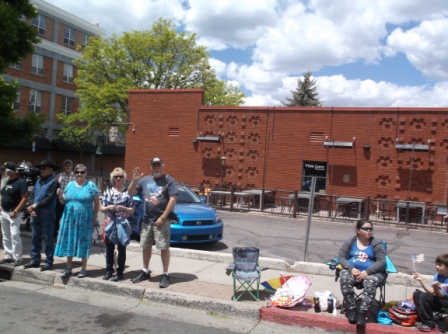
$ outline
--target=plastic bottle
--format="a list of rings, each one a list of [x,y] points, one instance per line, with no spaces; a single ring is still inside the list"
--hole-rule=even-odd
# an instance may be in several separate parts
[[[316,313],[320,312],[321,311],[319,301],[319,297],[314,297],[314,309]]]
[[[334,300],[332,295],[331,293],[328,297],[328,302],[327,306],[328,304],[327,311],[329,313],[333,313],[334,305]]]

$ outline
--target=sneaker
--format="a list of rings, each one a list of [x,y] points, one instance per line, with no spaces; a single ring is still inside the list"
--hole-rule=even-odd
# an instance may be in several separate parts
[[[22,265],[22,260],[15,260],[14,263],[14,267]]]
[[[151,277],[150,273],[145,273],[143,270],[139,273],[139,275],[130,280],[134,283],[139,283],[145,280],[149,280]]]
[[[170,282],[169,281],[169,276],[167,274],[163,274],[162,277],[161,282],[160,280],[159,286],[160,288],[164,288],[168,287]]]
[[[38,268],[40,267],[40,263],[37,263],[31,262],[29,263],[24,265],[23,268],[25,269],[34,268]]]
[[[431,327],[425,324],[421,323],[415,324],[415,325],[418,330],[422,332],[427,332],[440,333],[440,332],[437,326],[433,327]]]
[[[0,259],[0,264],[13,263],[14,261],[13,259],[5,258],[1,260]]]

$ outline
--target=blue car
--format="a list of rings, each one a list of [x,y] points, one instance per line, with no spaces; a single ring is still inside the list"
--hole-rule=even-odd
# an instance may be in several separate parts
[[[186,186],[182,184],[177,184],[178,191],[177,200],[174,210],[174,214],[170,215],[169,219],[171,226],[171,236],[170,243],[175,244],[200,243],[214,243],[222,239],[223,235],[223,223],[221,218],[217,212],[205,203],[205,198],[200,197]],[[131,227],[134,236],[139,236],[140,232],[140,226],[143,215],[143,202],[137,194],[134,198],[134,203],[135,211],[131,219]]]

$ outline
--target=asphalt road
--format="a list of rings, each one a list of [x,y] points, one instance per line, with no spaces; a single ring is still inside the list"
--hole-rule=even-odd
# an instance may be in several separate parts
[[[289,334],[322,333],[322,329],[303,328],[245,319],[228,317],[217,314],[152,303],[146,303],[121,297],[62,287],[46,286],[21,282],[1,282],[0,287],[0,334],[22,334],[80,333],[142,333],[222,334],[239,333],[262,334]]]
[[[232,213],[225,211],[220,211],[224,224],[224,236],[222,241],[212,245],[196,245],[191,247],[197,249],[232,253],[232,247],[254,246],[260,248],[261,256],[284,259],[291,264],[295,261],[304,261],[307,230],[307,222],[304,216],[296,219],[257,213]],[[387,241],[388,254],[400,272],[410,273],[414,271],[411,259],[411,254],[424,254],[426,262],[416,265],[416,270],[423,274],[435,274],[435,259],[438,254],[447,252],[448,236],[445,232],[433,232],[413,230],[408,231],[402,228],[397,228],[393,226],[387,227],[376,225],[374,229],[374,236],[383,240]],[[308,244],[307,261],[312,262],[324,263],[336,256],[343,242],[348,238],[355,235],[355,222],[334,222],[323,220],[313,220],[311,225]]]

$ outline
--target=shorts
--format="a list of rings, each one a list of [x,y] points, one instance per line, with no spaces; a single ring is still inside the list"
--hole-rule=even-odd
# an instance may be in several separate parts
[[[154,224],[149,224],[142,222],[141,228],[140,241],[140,245],[143,249],[152,247],[155,241],[156,249],[168,249],[170,246],[170,224],[167,220],[161,227],[158,227]]]

